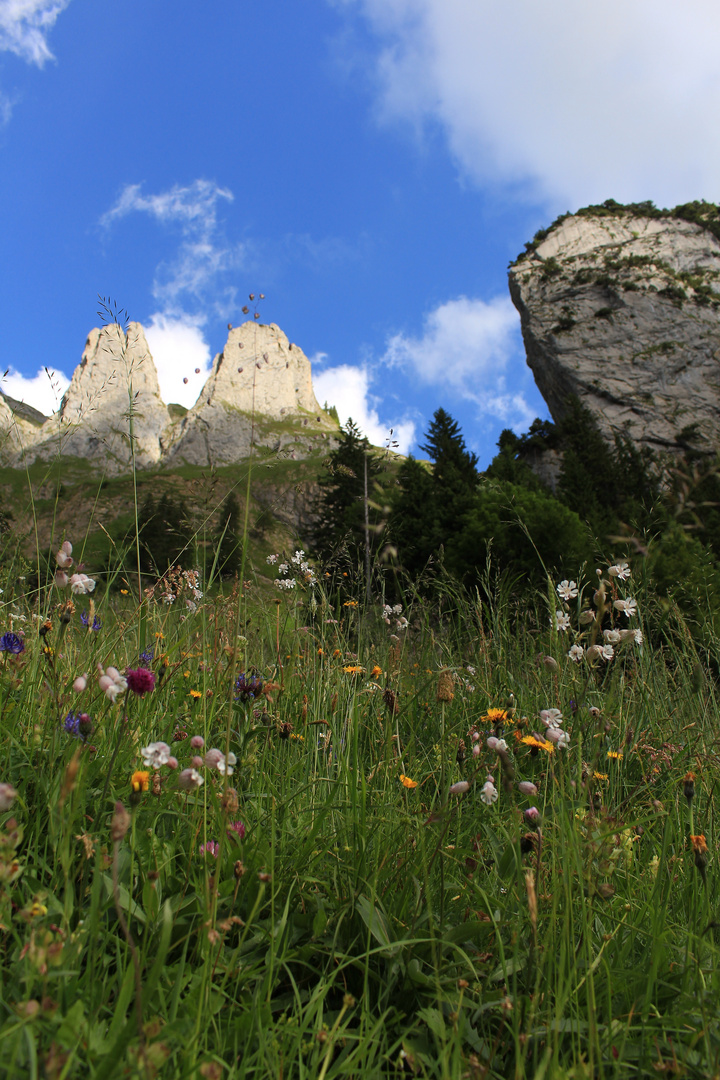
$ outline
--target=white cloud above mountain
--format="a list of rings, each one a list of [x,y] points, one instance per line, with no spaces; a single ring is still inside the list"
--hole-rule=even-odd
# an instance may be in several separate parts
[[[528,377],[517,312],[508,298],[497,297],[489,301],[462,296],[440,304],[426,315],[421,336],[398,333],[389,338],[381,363],[404,369],[408,375],[436,388],[448,398],[459,396],[474,403],[480,415],[491,416],[517,429],[527,425],[535,416],[518,387]]]
[[[720,7],[712,0],[632,0],[603,0],[586,6],[569,0],[520,0],[505,6],[492,0],[329,0],[350,13],[360,12],[375,37],[375,84],[379,113],[385,121],[404,121],[417,130],[439,126],[464,177],[479,184],[512,185],[514,192],[564,209],[613,197],[623,202],[651,198],[661,206],[697,198],[716,200],[720,195],[720,143],[712,136],[720,108],[720,66],[717,62],[717,44],[720,39]]]
[[[413,420],[405,416],[394,421],[381,420],[378,410],[383,403],[381,397],[371,392],[372,375],[367,366],[344,364],[317,371],[313,373],[313,386],[318,402],[336,407],[340,422],[344,426],[351,418],[374,446],[384,446],[389,439],[398,444],[395,448],[401,453],[407,453],[414,443],[416,426]],[[385,410],[387,416],[387,404]]]
[[[58,17],[69,6],[70,0],[0,0],[0,51],[12,52],[29,63],[42,67],[49,60],[54,58],[48,44],[47,37]]]
[[[40,369],[35,376],[25,376],[10,368],[7,374],[0,379],[0,388],[4,394],[29,405],[48,416],[58,411],[63,394],[69,385],[70,379],[62,371]]]

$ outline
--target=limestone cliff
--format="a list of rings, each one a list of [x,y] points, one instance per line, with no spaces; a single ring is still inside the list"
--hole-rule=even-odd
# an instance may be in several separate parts
[[[92,330],[57,415],[47,419],[33,409],[0,395],[0,462],[13,467],[34,459],[49,460],[56,457],[81,459],[113,476],[129,471],[131,460],[130,419],[132,394],[132,435],[137,468],[144,469],[162,463],[172,467],[187,464],[205,466],[233,464],[248,456],[251,444],[300,459],[325,446],[338,426],[319,406],[312,388],[310,362],[301,349],[293,345],[279,328],[250,322],[231,330],[223,352],[216,356],[212,370],[196,404],[179,419],[162,401],[156,369],[140,323],[129,323],[127,334],[116,324]]]
[[[510,292],[520,315],[528,363],[554,420],[561,420],[566,397],[573,393],[592,411],[604,436],[626,435],[637,444],[672,453],[689,444],[708,451],[720,449],[720,218],[716,207],[696,203],[670,211],[659,211],[650,204],[625,208],[612,202],[565,216],[538,237],[510,268]]]
[[[215,357],[211,373],[196,403],[183,419],[167,453],[168,464],[221,465],[231,463],[249,455],[251,435],[255,444],[277,450],[287,447],[289,453],[303,457],[338,427],[317,403],[312,386],[310,361],[299,347],[292,344],[278,326],[258,324],[250,321],[230,330],[224,350]]]

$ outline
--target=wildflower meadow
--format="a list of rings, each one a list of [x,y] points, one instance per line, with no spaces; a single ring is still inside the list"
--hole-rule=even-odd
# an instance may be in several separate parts
[[[60,536],[32,582],[28,562],[9,544],[0,565],[0,1074],[5,1077],[293,1078],[370,1077],[486,1078],[705,1077],[720,1075],[716,806],[718,778],[715,640],[698,636],[670,600],[658,601],[645,580],[642,555],[565,568],[530,599],[515,600],[499,577],[471,592],[441,579],[431,596],[398,579],[386,600],[380,575],[368,590],[363,566],[336,579],[299,549],[243,559],[240,575],[222,583],[210,568],[172,569],[153,581],[83,565],[83,540]]]

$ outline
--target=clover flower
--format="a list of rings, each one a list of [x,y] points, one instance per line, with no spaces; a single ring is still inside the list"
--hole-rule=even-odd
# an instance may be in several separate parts
[[[575,581],[565,579],[556,586],[556,590],[560,598],[565,601],[572,599],[577,598],[578,594],[578,589]]]
[[[239,840],[243,840],[245,836],[246,832],[245,826],[243,822],[239,820],[228,824],[228,836],[232,832],[237,836]]]
[[[151,767],[157,770],[168,763],[171,755],[170,748],[166,743],[161,741],[149,744],[147,747],[141,748],[141,754],[143,758],[143,762],[146,767]]]
[[[25,646],[23,639],[13,632],[5,632],[0,638],[0,651],[8,652],[16,656],[25,650]]]
[[[220,848],[218,842],[214,841],[208,841],[200,846],[199,850],[200,854],[209,854],[216,858],[217,858]]]
[[[155,686],[155,674],[143,666],[137,669],[127,669],[126,674],[127,686],[132,692],[138,696],[143,696],[147,693],[153,691]]]

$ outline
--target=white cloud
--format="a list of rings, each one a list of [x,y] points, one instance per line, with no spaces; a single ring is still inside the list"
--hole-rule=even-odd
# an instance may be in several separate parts
[[[200,323],[186,317],[174,318],[161,313],[155,313],[145,328],[146,339],[158,373],[158,379],[163,400],[167,403],[177,403],[189,408],[194,404],[208,376],[211,365],[210,349],[203,336]]]
[[[339,365],[314,374],[313,385],[318,402],[336,406],[340,422],[344,426],[350,417],[374,446],[384,446],[392,431],[392,440],[398,443],[398,452],[406,454],[415,441],[415,423],[407,418],[389,423],[381,421],[377,408],[381,400],[370,394],[370,374],[367,368],[349,365]]]
[[[220,317],[227,317],[234,311],[236,290],[230,286],[221,287],[218,283],[222,275],[241,266],[247,249],[243,244],[229,245],[222,235],[218,219],[219,203],[233,201],[233,193],[210,180],[199,179],[184,187],[176,185],[167,191],[152,195],[143,195],[140,184],[126,185],[113,207],[102,216],[100,224],[109,227],[129,214],[137,212],[146,213],[163,225],[178,227],[182,238],[174,258],[158,266],[153,284],[153,295],[162,305],[164,314],[197,321],[196,317],[186,315],[185,307],[194,305],[211,306]]]
[[[53,56],[47,44],[47,35],[62,12],[69,4],[71,0],[0,0],[0,51],[11,51],[26,61],[41,67]]]
[[[563,209],[612,197],[624,202],[651,198],[661,206],[698,198],[720,198],[720,142],[712,136],[720,109],[720,66],[717,61],[717,44],[720,39],[720,8],[715,0],[603,0],[598,4],[579,4],[574,0],[517,0],[509,5],[490,0],[330,0],[363,13],[378,39],[376,70],[381,111],[386,119],[401,119],[421,128],[427,121],[440,125],[462,170],[476,182],[511,182],[534,198],[544,199]]]
[[[515,427],[527,426],[534,414],[517,388],[528,376],[517,313],[509,299],[498,297],[490,301],[461,297],[439,305],[425,317],[422,336],[414,337],[399,333],[389,338],[383,360],[385,364],[411,370],[424,384],[440,387],[475,403],[480,413],[493,416]],[[508,382],[516,389],[508,390]]]
[[[0,380],[0,389],[7,395],[19,401],[24,402],[48,416],[52,413],[58,411],[63,394],[69,385],[70,380],[63,372],[40,369],[35,377],[25,377],[10,367],[8,374]]]

